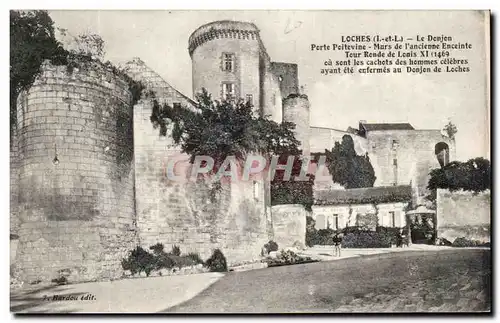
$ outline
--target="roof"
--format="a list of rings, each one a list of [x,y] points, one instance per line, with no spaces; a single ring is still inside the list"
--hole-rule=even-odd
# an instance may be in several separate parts
[[[415,130],[413,126],[411,124],[407,123],[360,123],[360,128],[361,126],[367,131],[372,131],[391,130]]]
[[[410,185],[402,185],[400,186],[394,186],[374,187],[339,190],[327,190],[317,191],[315,194],[315,198],[314,205],[334,205],[357,204],[385,203],[406,202],[410,202],[412,195],[412,190]]]

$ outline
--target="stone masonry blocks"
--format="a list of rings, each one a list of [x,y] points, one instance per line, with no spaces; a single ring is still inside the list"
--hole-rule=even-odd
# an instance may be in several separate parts
[[[40,279],[45,280],[57,278],[57,270],[69,269],[80,274],[74,276],[78,281],[118,277],[121,273],[120,260],[135,243],[134,213],[134,179],[132,117],[131,95],[126,81],[99,64],[91,65],[69,71],[63,66],[55,66],[45,63],[42,67],[42,73],[28,91],[21,94],[18,100],[18,116],[19,192],[17,201],[19,205],[20,238],[17,262],[22,278],[27,281]]]

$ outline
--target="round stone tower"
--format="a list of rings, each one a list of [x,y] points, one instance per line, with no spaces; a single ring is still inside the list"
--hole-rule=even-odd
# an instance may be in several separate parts
[[[46,281],[66,275],[71,282],[117,277],[121,274],[120,261],[135,243],[134,223],[133,146],[131,93],[125,80],[100,64],[93,63],[80,69],[69,70],[64,66],[54,66],[44,62],[41,74],[29,90],[19,95],[17,112],[18,118],[19,183],[18,194],[20,229],[16,263],[21,279],[25,281],[41,280]]]
[[[262,54],[262,43],[259,36],[259,29],[252,23],[233,21],[217,21],[202,26],[195,30],[189,38],[189,52],[192,62],[193,95],[198,94],[203,87],[211,94],[213,99],[220,99],[229,95],[237,99],[242,98],[246,100],[251,100],[255,108],[260,106],[261,89],[260,82],[261,78],[260,59]]]
[[[301,142],[300,148],[303,150],[303,155],[308,155],[310,151],[310,146],[309,142],[310,134],[310,107],[307,95],[291,94],[283,100],[283,122],[291,122],[296,125],[295,130],[295,138]]]

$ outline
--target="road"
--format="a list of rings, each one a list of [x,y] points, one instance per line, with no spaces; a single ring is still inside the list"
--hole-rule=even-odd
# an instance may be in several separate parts
[[[194,298],[184,303],[166,310],[166,312],[188,313],[243,313],[338,312],[421,312],[489,311],[491,304],[490,288],[491,272],[491,250],[467,249],[452,249],[437,251],[417,251],[365,256],[354,258],[298,265],[269,268],[243,272],[231,272]]]

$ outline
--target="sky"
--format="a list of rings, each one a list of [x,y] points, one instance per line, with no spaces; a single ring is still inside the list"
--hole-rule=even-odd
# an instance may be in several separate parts
[[[200,25],[216,20],[241,20],[255,23],[260,30],[260,35],[272,61],[296,63],[299,69],[299,82],[308,96],[311,104],[311,125],[345,130],[350,126],[357,127],[359,120],[370,122],[409,122],[417,129],[441,129],[450,120],[457,126],[456,145],[456,160],[463,160],[476,157],[489,157],[489,105],[487,87],[487,61],[484,54],[490,50],[486,41],[484,16],[480,12],[468,11],[399,11],[268,11],[264,10],[232,11],[67,11],[48,11],[57,27],[64,28],[74,35],[85,32],[97,33],[105,40],[106,59],[119,65],[135,57],[139,57],[169,83],[184,94],[192,97],[191,63],[187,48],[189,35]],[[333,75],[324,75],[320,73],[326,59],[339,60],[343,58],[343,52],[322,51],[311,51],[311,44],[341,44],[341,36],[360,35],[398,35],[409,37],[435,35],[452,36],[454,42],[470,42],[473,50],[457,52],[456,57],[468,60],[471,72],[465,73]]]

